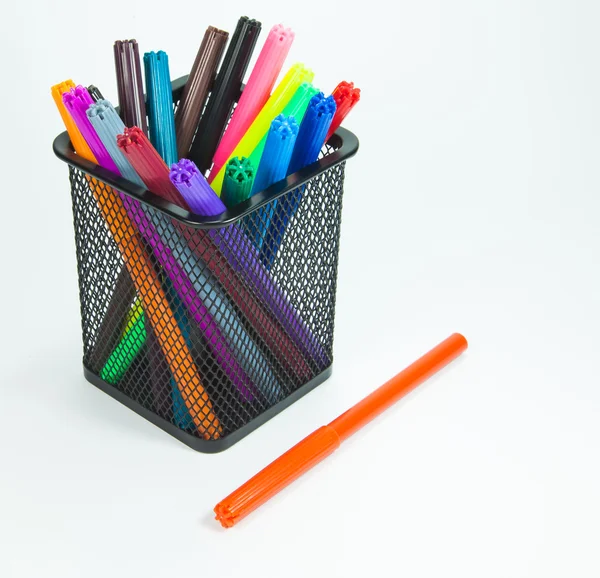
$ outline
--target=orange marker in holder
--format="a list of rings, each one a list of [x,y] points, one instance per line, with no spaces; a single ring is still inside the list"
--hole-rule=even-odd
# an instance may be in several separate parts
[[[428,378],[438,371],[465,351],[468,345],[466,339],[456,332],[329,424],[318,429],[277,459],[218,504],[215,508],[216,518],[226,528],[231,527],[337,449],[341,443]]]

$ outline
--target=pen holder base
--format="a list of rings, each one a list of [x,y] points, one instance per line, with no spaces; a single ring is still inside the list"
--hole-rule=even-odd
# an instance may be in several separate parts
[[[333,371],[331,366],[277,404],[271,407],[248,423],[225,437],[215,440],[207,440],[199,438],[173,424],[172,422],[161,417],[151,410],[136,401],[114,386],[105,382],[84,365],[84,375],[87,381],[95,386],[164,431],[194,450],[203,453],[218,453],[226,450],[311,391],[328,379]]]

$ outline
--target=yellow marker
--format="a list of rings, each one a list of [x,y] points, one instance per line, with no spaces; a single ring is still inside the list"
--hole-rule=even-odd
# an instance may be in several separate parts
[[[233,157],[249,157],[253,151],[268,131],[271,123],[276,116],[280,114],[303,82],[312,82],[314,75],[313,71],[298,63],[292,66],[261,110],[230,156],[213,179],[208,179],[217,195],[221,195],[226,166]]]
[[[143,314],[143,310],[141,302],[136,298],[133,305],[127,314],[125,322],[125,326],[121,336],[123,337],[128,333],[129,333],[141,318]]]

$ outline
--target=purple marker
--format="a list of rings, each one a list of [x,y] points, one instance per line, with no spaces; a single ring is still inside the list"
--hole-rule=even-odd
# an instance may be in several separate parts
[[[242,230],[235,224],[219,229],[208,230],[210,237],[232,265],[236,271],[240,272],[262,297],[270,309],[274,311],[285,329],[302,351],[311,358],[316,358],[325,366],[330,362],[318,341],[298,314],[280,288],[275,284],[259,259],[259,253]],[[192,211],[202,216],[213,216],[221,214],[227,209],[192,161],[183,159],[171,167],[170,179],[189,205]]]

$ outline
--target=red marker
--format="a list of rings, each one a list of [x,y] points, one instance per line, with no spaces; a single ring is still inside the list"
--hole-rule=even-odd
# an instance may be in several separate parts
[[[355,88],[352,82],[341,81],[333,91],[332,95],[336,103],[336,112],[333,119],[326,137],[326,142],[341,124],[345,118],[360,99],[361,92],[359,88]]]

